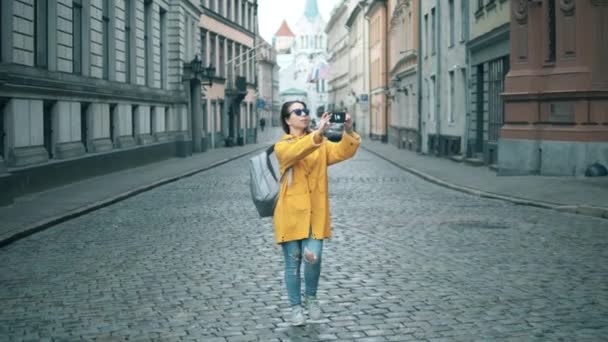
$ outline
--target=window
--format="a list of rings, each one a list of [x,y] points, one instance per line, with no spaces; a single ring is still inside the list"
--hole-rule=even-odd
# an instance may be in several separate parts
[[[227,0],[226,4],[227,4],[226,18],[229,20],[232,20],[232,4],[233,0]]]
[[[436,51],[436,33],[435,8],[432,8],[431,13],[431,53],[434,55]]]
[[[103,3],[102,28],[103,33],[103,52],[102,56],[103,64],[103,78],[107,80],[109,79],[109,74],[110,42],[110,7],[109,0],[104,0]]]
[[[216,0],[209,0],[208,2],[209,10],[214,11],[215,13],[216,9],[216,5],[215,7],[216,3],[215,5]]]
[[[219,59],[220,57],[219,64],[219,76],[224,78],[225,74],[225,61],[226,63],[225,54],[225,40],[224,38],[220,38],[219,45]]]
[[[131,124],[132,134],[133,138],[136,138],[138,130],[137,128],[138,128],[139,121],[137,118],[137,110],[138,106],[137,105],[133,105],[131,108]]]
[[[239,44],[235,44],[235,64],[234,64],[236,68],[235,73],[236,71],[236,75],[241,76],[241,47]]]
[[[240,21],[240,12],[239,14],[240,6],[240,0],[235,0],[234,7],[234,22],[238,24]]]
[[[148,116],[149,118],[149,129],[150,135],[155,135],[156,132],[157,134],[156,115],[157,111],[155,106],[151,106],[149,112]]]
[[[207,58],[206,54],[208,49],[207,46],[207,31],[203,29],[201,29],[201,45],[200,55],[202,62],[203,66],[207,66],[208,65]]]
[[[150,87],[153,85],[153,62],[152,57],[153,45],[152,38],[153,40],[152,29],[153,31],[152,22],[152,2],[148,0],[144,1],[144,29],[145,63],[145,73],[146,85]]]
[[[86,103],[82,102],[81,105],[81,141],[83,144],[86,152],[90,151],[89,150],[87,145],[88,139],[88,117],[87,113],[89,108],[90,103]]]
[[[429,45],[429,35],[428,18],[428,14],[425,14],[424,17],[424,25],[425,33],[424,35],[425,39],[423,40],[424,50],[424,56],[427,57],[428,57]]]
[[[48,7],[47,0],[35,0],[34,5],[34,13],[35,17],[34,22],[34,38],[35,40],[34,45],[35,67],[48,68],[47,54],[48,50],[48,35],[49,31],[47,26],[48,20]]]
[[[548,13],[547,21],[548,25],[548,47],[546,61],[549,62],[555,62],[556,54],[556,7],[555,0],[549,0],[547,9]]]
[[[240,25],[243,26],[245,25],[246,9],[245,1],[243,0],[241,0],[241,4],[240,19]]]
[[[109,105],[109,109],[110,135],[110,139],[113,144],[117,143],[116,142],[116,137],[120,134],[116,134],[119,132],[116,132],[115,117],[118,116],[118,109],[117,111],[118,106],[116,103],[112,103]]]
[[[455,42],[455,11],[454,0],[449,0],[449,46],[453,46]]]
[[[232,61],[233,57],[233,48],[234,44],[232,41],[228,41],[227,48],[227,52],[228,56],[227,61],[228,61],[227,65],[228,71],[228,75],[229,81],[233,81],[232,78],[234,74],[233,69],[234,65],[234,61]]]
[[[456,103],[455,102],[455,88],[454,71],[450,71],[449,74],[449,85],[450,89],[449,96],[448,121],[451,123],[455,122],[454,121],[454,112]]]
[[[217,13],[222,16],[224,15],[224,11],[223,6],[224,8],[223,0],[217,0]]]
[[[466,25],[468,21],[463,19],[467,10],[466,7],[466,1],[468,0],[460,0],[460,4],[461,4],[460,8],[461,26],[461,36],[460,38],[463,43],[466,39],[466,35],[467,29]]]
[[[74,0],[73,3],[73,19],[72,23],[73,41],[72,57],[73,63],[73,73],[78,74],[82,74],[82,57],[83,53],[82,48],[82,31],[83,33],[82,24],[82,0]]]
[[[6,154],[5,150],[6,142],[5,144],[6,137],[4,121],[5,117],[5,113],[6,103],[1,103],[0,101],[0,157],[2,158],[6,158]]]
[[[216,34],[211,33],[209,36],[209,55],[210,53],[209,59],[209,63],[215,65],[217,65],[216,52]]]
[[[53,127],[53,119],[52,110],[55,104],[55,101],[43,101],[43,134],[44,146],[48,154],[48,159],[53,159],[54,155]]]
[[[248,4],[249,11],[248,12],[248,28],[250,31],[254,31],[253,22],[253,14],[252,5],[250,4]]]
[[[168,60],[167,31],[167,11],[161,8],[159,13],[160,19],[160,58],[161,84],[161,88],[167,88],[167,70]]]
[[[436,80],[435,76],[431,76],[430,93],[430,120],[434,121],[435,119],[436,97],[435,99],[436,85]]]
[[[408,35],[408,42],[407,49],[413,49],[414,43],[414,30],[412,18],[412,14],[411,11],[408,15],[408,21],[406,31],[407,29]]]

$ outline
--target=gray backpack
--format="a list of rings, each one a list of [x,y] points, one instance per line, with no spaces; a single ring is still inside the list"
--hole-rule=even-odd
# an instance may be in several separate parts
[[[250,185],[251,195],[255,206],[258,212],[261,217],[273,217],[274,211],[278,198],[281,185],[288,171],[292,171],[290,167],[281,177],[279,181],[278,175],[278,167],[275,168],[270,157],[274,152],[274,144],[265,151],[251,158],[249,163],[250,179]]]

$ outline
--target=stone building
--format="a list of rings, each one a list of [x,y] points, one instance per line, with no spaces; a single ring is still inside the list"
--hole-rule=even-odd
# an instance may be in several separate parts
[[[493,166],[498,163],[498,142],[504,117],[504,105],[502,97],[505,78],[509,70],[509,63],[510,47],[509,43],[510,23],[510,3],[505,0],[500,1],[478,1],[469,8],[470,26],[469,30],[468,53],[470,76],[469,101],[469,117],[465,134],[467,145],[466,156],[472,161]]]
[[[260,37],[258,37],[259,44],[257,52],[258,69],[257,73],[258,77],[258,105],[259,119],[264,118],[267,126],[269,126],[273,123],[277,123],[279,119],[279,113],[276,109],[279,102],[279,95],[277,87],[278,83],[278,79],[274,79],[278,76],[278,68],[276,58],[276,50],[267,42]]]
[[[388,86],[389,98],[387,111],[391,113],[389,125],[389,142],[398,147],[416,151],[418,143],[418,121],[417,92],[418,78],[417,69],[418,47],[418,0],[388,0],[388,17],[389,21],[387,34],[388,44],[388,72],[389,82]]]
[[[583,175],[589,166],[596,163],[608,165],[608,2],[603,0],[540,0],[534,1],[510,0],[511,19],[510,23],[511,41],[510,70],[506,78],[504,98],[505,104],[504,124],[500,132],[498,162],[499,174]]]
[[[388,17],[387,4],[387,0],[374,0],[369,3],[365,14],[369,27],[369,53],[370,107],[370,138],[374,140],[388,141],[388,124],[391,120],[387,105],[388,99],[388,45],[387,33],[389,22]]]
[[[362,137],[368,137],[370,132],[369,71],[369,26],[364,16],[368,4],[364,1],[358,1],[355,6],[351,9],[346,22],[346,26],[348,31],[348,52],[349,56],[348,67],[348,82],[350,86],[349,96],[353,96],[355,101],[351,105],[347,107],[354,119],[356,129]]]
[[[329,66],[328,87],[328,110],[345,111],[356,102],[356,98],[352,94],[352,90],[350,86],[348,77],[349,71],[349,45],[348,32],[346,24],[350,11],[357,3],[353,0],[342,0],[336,6],[331,13],[330,18],[325,28],[328,44],[328,57],[327,61]]]
[[[422,45],[419,60],[419,69],[422,73],[421,85],[420,109],[421,152],[443,156],[460,155],[464,150],[464,137],[466,118],[467,73],[466,56],[466,30],[468,23],[467,1],[447,0],[420,1],[421,39]]]
[[[188,94],[190,81],[184,67],[199,48],[197,25],[201,10],[199,1],[189,0],[13,0],[1,2],[0,47],[0,129],[2,138],[0,142],[0,186],[5,202],[11,197],[98,174],[174,156],[177,150],[185,151],[190,138],[189,99]]]
[[[203,130],[207,136],[211,147],[241,145],[255,141],[258,121],[256,106],[256,88],[257,54],[255,49],[257,44],[257,0],[203,0],[203,13],[200,19],[202,48],[201,54],[205,65],[211,65],[215,67],[216,73],[211,86],[204,88],[203,114],[205,118]]]

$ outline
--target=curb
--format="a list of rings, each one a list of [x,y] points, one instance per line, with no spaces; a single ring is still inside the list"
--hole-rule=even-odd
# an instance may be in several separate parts
[[[484,198],[495,199],[506,201],[519,205],[523,205],[569,213],[600,218],[604,219],[608,219],[608,208],[583,205],[560,205],[547,202],[537,201],[489,192],[463,186],[455,185],[412,168],[402,165],[397,162],[386,157],[380,153],[367,147],[360,146],[365,150],[401,169],[427,181],[443,187]]]
[[[36,222],[27,226],[21,231],[12,235],[7,238],[0,240],[0,248],[4,247],[15,242],[56,225],[84,215],[91,212],[111,205],[163,185],[174,182],[217,167],[267,148],[263,147],[251,151],[238,154],[211,164],[202,168],[193,170],[174,176],[168,177],[140,187],[132,190],[127,191],[115,196],[101,200],[92,204],[84,206],[60,215]]]

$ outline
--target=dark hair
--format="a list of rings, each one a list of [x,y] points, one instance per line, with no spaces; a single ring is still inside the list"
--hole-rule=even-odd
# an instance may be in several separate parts
[[[293,101],[288,101],[283,104],[281,110],[281,122],[283,130],[288,134],[290,133],[289,127],[285,121],[285,120],[289,118],[291,114],[289,111],[289,107],[293,104],[295,103],[299,103],[303,105],[306,110],[307,106],[304,102],[297,100]]]

